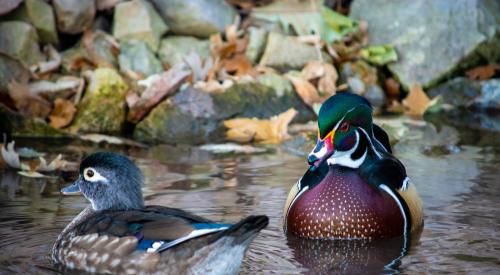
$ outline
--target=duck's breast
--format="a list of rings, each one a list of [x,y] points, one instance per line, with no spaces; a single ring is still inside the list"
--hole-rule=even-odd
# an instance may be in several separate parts
[[[336,166],[331,166],[328,173],[322,181],[311,189],[304,192],[291,206],[287,218],[287,232],[301,237],[342,239],[349,238],[365,238],[374,239],[403,235],[405,222],[400,208],[394,198],[386,192],[365,182],[355,170]]]

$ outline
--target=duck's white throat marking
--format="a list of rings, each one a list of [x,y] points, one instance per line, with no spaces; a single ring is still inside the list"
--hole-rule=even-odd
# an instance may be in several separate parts
[[[345,151],[340,151],[336,150],[332,156],[328,159],[327,160],[327,164],[330,165],[338,165],[342,166],[357,169],[355,168],[359,168],[364,161],[367,155],[367,149],[365,149],[365,151],[361,157],[357,159],[352,159],[352,155],[356,150],[359,144],[360,137],[358,131],[355,131],[356,137],[356,142],[354,146],[349,150]]]

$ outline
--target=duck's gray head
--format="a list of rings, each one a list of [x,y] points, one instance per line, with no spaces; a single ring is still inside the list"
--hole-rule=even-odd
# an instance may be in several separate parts
[[[79,178],[71,185],[62,189],[61,192],[68,193],[82,192],[85,197],[90,201],[94,210],[115,210],[140,209],[144,207],[144,203],[142,195],[141,188],[143,181],[143,176],[139,168],[130,160],[124,156],[108,152],[100,152],[91,155],[84,159],[80,165]]]

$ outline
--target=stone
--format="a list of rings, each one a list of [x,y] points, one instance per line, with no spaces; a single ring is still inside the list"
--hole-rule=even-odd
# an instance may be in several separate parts
[[[430,0],[415,1],[411,0],[396,1],[386,0],[379,1],[363,0],[354,0],[351,9],[351,17],[355,19],[361,19],[367,22],[371,45],[391,44],[396,47],[399,57],[399,61],[388,65],[389,69],[399,80],[407,90],[413,83],[421,84],[425,89],[434,86],[445,79],[479,63],[497,63],[500,59],[500,2],[495,0],[476,0],[464,1]]]
[[[300,99],[292,89],[279,96],[274,89],[257,83],[248,83],[234,85],[223,93],[209,93],[190,87],[181,90],[173,97],[161,103],[144,119],[136,125],[133,136],[137,140],[150,143],[189,144],[197,144],[209,142],[220,142],[224,141],[225,129],[222,122],[227,119],[238,117],[247,117],[268,118],[283,112],[292,107],[300,112],[295,121],[304,122],[314,118],[314,114]]]
[[[222,0],[152,0],[160,14],[168,25],[173,34],[194,36],[202,38],[207,38],[212,34],[224,31],[225,27],[232,24],[237,13],[226,1]]]
[[[0,53],[0,94],[8,95],[8,84],[13,80],[14,80],[20,83],[27,83],[31,76],[31,72],[22,62],[17,59],[2,53]]]
[[[32,65],[44,59],[44,57],[40,50],[38,43],[38,36],[35,29],[29,24],[19,21],[7,21],[0,23],[0,52],[4,53],[12,57],[19,59],[27,65]]]
[[[444,103],[460,108],[465,108],[478,111],[493,112],[500,112],[500,79],[492,79],[480,81],[472,80],[463,77],[459,77],[443,83],[429,90],[428,93],[430,97],[434,97],[441,96]]]
[[[249,41],[247,47],[245,51],[245,55],[253,64],[258,63],[259,59],[260,59],[265,48],[268,32],[263,29],[254,27],[250,27],[248,30]]]
[[[54,8],[56,16],[58,30],[63,33],[72,34],[78,34],[82,32],[86,29],[91,27],[96,12],[95,1],[93,0],[53,0],[52,4]]]
[[[367,87],[366,91],[363,95],[371,104],[374,107],[381,107],[385,104],[386,98],[384,92],[380,86],[376,85],[371,85]]]
[[[124,72],[131,71],[142,74],[145,77],[163,72],[163,68],[161,63],[156,57],[148,45],[144,41],[136,40],[131,41],[125,41],[120,43],[120,50],[119,61],[120,71]]]
[[[472,107],[483,110],[490,111],[494,111],[500,114],[500,79],[492,79],[481,82],[481,92],[480,96],[475,99],[472,105]]]
[[[47,44],[52,44],[56,45],[59,43],[54,12],[52,6],[41,0],[25,0],[23,4],[12,13],[5,17],[7,20],[18,21],[22,21],[26,22],[30,24],[35,28],[37,32],[41,42]]]
[[[0,0],[0,16],[7,14],[17,8],[23,1],[24,0]]]
[[[122,132],[126,116],[126,111],[125,96],[128,91],[128,87],[122,78],[114,69],[106,68],[99,68],[92,72],[92,73],[83,98],[81,102],[78,106],[78,110],[70,130],[72,132],[88,132],[95,133],[118,134]]]
[[[351,91],[359,95],[364,95],[368,88],[375,85],[378,85],[377,69],[366,62],[362,60],[358,60],[353,62],[347,62],[343,63],[340,69],[339,78],[339,83],[347,83]]]
[[[318,50],[312,45],[306,44],[298,40],[298,38],[293,36],[288,36],[277,33],[271,32],[268,36],[266,47],[260,61],[260,65],[272,67],[283,71],[295,69],[301,69],[311,60],[320,60],[322,57],[324,61],[331,63],[331,58],[321,51],[321,56],[318,56]]]
[[[115,8],[113,31],[113,36],[120,40],[125,40],[134,39],[141,40],[147,43],[155,53],[157,51],[160,41],[161,36],[170,28],[165,24],[150,2],[142,0],[134,0],[132,1],[119,3]]]
[[[158,52],[159,57],[162,63],[172,66],[178,63],[184,62],[183,58],[192,52],[197,53],[199,57],[203,60],[207,59],[210,55],[210,44],[209,40],[203,40],[188,36],[168,36],[161,41],[160,48]]]
[[[286,94],[294,91],[294,89],[293,85],[289,79],[277,73],[267,73],[265,74],[259,75],[257,78],[257,82],[263,85],[268,87],[273,88],[278,96],[282,96]]]

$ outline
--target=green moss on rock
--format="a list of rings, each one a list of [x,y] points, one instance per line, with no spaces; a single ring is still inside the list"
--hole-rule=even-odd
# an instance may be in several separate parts
[[[94,70],[90,82],[86,90],[84,98],[78,107],[78,111],[70,131],[81,132],[94,132],[101,133],[118,134],[122,131],[125,120],[126,114],[125,97],[128,90],[128,87],[122,78],[114,69],[104,68]]]

